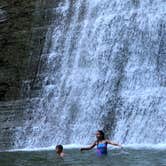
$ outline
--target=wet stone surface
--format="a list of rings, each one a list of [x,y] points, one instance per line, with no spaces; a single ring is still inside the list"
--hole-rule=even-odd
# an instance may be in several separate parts
[[[24,109],[29,107],[25,100],[28,98],[36,97],[39,95],[41,87],[41,80],[39,74],[39,69],[41,65],[43,65],[44,61],[41,61],[41,56],[43,49],[48,28],[53,21],[55,16],[53,14],[52,9],[57,2],[54,0],[49,1],[49,3],[45,0],[13,0],[15,1],[7,0],[1,0],[0,5],[0,71],[0,149],[3,150],[14,146],[13,140],[14,138],[14,133],[17,128],[22,125],[24,120],[23,116],[24,112]]]

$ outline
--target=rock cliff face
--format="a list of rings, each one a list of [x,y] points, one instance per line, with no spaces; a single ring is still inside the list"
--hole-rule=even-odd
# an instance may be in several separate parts
[[[1,52],[0,71],[0,150],[15,148],[34,148],[48,147],[54,144],[87,144],[93,141],[93,134],[95,129],[104,129],[108,137],[120,143],[129,144],[157,144],[166,143],[166,122],[165,124],[166,96],[166,63],[165,59],[166,55],[166,6],[163,0],[154,1],[150,0],[138,1],[140,0],[106,0],[102,1],[96,0],[14,0],[1,0],[0,9],[0,46]],[[84,137],[88,135],[91,137]]]
[[[27,107],[27,99],[32,97],[36,97],[40,88],[40,78],[36,76],[40,73],[41,65],[44,65],[44,62],[41,58],[43,47],[45,40],[46,34],[48,27],[52,22],[53,16],[52,8],[56,2],[55,0],[50,0],[49,3],[45,0],[1,0],[0,5],[0,150],[8,149],[12,147],[12,139],[14,131],[16,126],[21,126],[22,116],[24,108]]]

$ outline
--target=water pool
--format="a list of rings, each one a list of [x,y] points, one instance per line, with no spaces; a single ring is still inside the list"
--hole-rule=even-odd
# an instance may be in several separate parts
[[[66,156],[62,159],[57,156],[55,152],[56,151],[36,151],[28,152],[24,151],[20,152],[0,152],[0,166],[102,166],[155,166],[166,166],[166,150],[146,149],[129,149],[125,148],[124,150],[118,149],[109,149],[108,154],[107,156],[101,157],[97,157],[95,153],[95,150],[83,152],[80,152],[79,149],[65,149]]]

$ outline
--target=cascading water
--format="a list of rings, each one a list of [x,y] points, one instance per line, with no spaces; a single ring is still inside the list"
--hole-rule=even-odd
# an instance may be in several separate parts
[[[43,56],[47,56],[47,69],[44,73],[43,88],[42,95],[34,107],[32,112],[31,120],[27,119],[23,127],[24,133],[19,128],[16,134],[16,147],[47,147],[58,143],[69,144],[87,144],[94,140],[94,132],[98,129],[104,129],[110,138],[119,142],[127,144],[134,143],[166,143],[166,73],[166,4],[165,0],[67,0],[59,2],[54,11],[57,16],[54,25],[51,41],[51,47],[44,52]]]

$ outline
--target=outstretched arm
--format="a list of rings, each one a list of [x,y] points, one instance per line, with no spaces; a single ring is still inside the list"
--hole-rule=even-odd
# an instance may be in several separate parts
[[[109,140],[106,140],[107,143],[112,145],[122,147],[122,146]]]
[[[94,143],[88,147],[81,148],[80,151],[86,150],[90,150],[96,146],[96,142]]]

